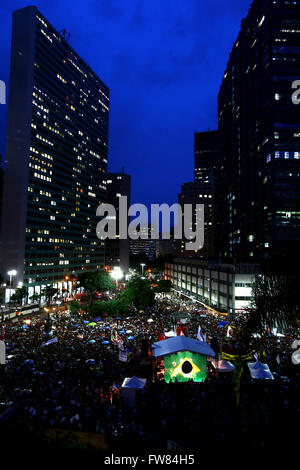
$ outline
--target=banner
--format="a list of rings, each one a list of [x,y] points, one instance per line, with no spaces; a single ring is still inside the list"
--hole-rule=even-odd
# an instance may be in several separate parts
[[[123,362],[127,362],[128,353],[126,352],[119,351],[119,360]]]
[[[253,354],[238,355],[230,354],[223,352],[222,353],[222,359],[232,361],[234,361],[237,356],[243,361],[251,360],[253,358]]]
[[[54,343],[58,342],[58,338],[56,337],[52,339],[47,341],[47,342],[41,344],[41,347],[44,347]]]

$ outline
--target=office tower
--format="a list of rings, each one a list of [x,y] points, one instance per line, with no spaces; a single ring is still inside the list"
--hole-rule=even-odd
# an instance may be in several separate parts
[[[156,239],[151,239],[151,232],[152,230],[156,231],[156,224],[150,224],[148,225],[141,225],[138,230],[140,234],[140,238],[134,240],[130,240],[130,255],[145,255],[149,260],[153,261],[156,257],[156,251],[157,243],[160,241]]]
[[[156,242],[156,258],[163,256],[161,257],[176,255],[180,250],[182,240],[180,239],[175,239],[174,226],[170,227],[170,232],[161,232],[159,236],[159,238]],[[162,238],[164,237],[169,237],[167,238]]]
[[[107,239],[105,243],[105,265],[112,269],[115,266],[120,266],[123,272],[127,274],[129,267],[129,239],[123,240],[119,240],[119,199],[122,195],[127,197],[127,213],[128,215],[128,209],[130,205],[131,187],[131,176],[123,173],[107,173],[107,203],[112,204],[116,210],[116,228],[117,226],[116,240]],[[127,228],[128,227],[129,219],[127,215]]]
[[[222,169],[224,152],[223,138],[218,130],[213,131],[199,132],[195,132],[194,137],[194,176],[195,182],[204,184],[203,192],[211,199],[207,208],[205,204],[206,214],[206,231],[205,242],[206,246],[203,253],[206,257],[215,259],[219,258],[220,248],[220,235],[219,237],[220,225],[219,221],[221,216],[219,212],[220,206],[223,196],[220,190],[220,181]],[[205,187],[206,184],[210,187]]]
[[[218,104],[219,129],[224,139],[224,165],[222,173],[222,201],[220,223],[222,259],[232,261],[261,261],[274,259],[280,254],[295,253],[299,250],[300,234],[300,137],[299,107],[292,102],[293,82],[300,78],[300,3],[295,1],[271,0],[254,0],[247,16],[242,22],[240,32],[232,49],[219,93]]]
[[[194,232],[196,229],[196,204],[204,204],[204,245],[202,249],[193,251],[185,249],[185,245],[188,240],[183,236],[181,241],[180,254],[181,256],[190,257],[196,257],[206,259],[210,259],[214,258],[215,252],[213,218],[213,186],[211,182],[204,182],[206,183],[196,182],[188,182],[183,184],[181,188],[181,192],[178,196],[178,203],[182,209],[182,228],[184,225],[184,219],[185,215],[184,206],[186,204],[192,205],[193,211],[192,228]]]
[[[35,7],[31,6],[13,12],[10,79],[9,96],[2,223],[1,268],[5,276],[9,269],[17,269],[15,285],[22,281],[30,293],[49,283],[61,287],[66,275],[84,270],[102,269],[104,265],[104,243],[99,241],[96,235],[96,209],[106,198],[106,181],[108,134],[109,89],[68,43],[66,33],[59,34]]]
[[[194,137],[194,177],[195,181],[203,183],[216,183],[218,181],[220,168],[223,155],[223,141],[220,133],[216,130],[212,131],[200,132],[195,132]]]

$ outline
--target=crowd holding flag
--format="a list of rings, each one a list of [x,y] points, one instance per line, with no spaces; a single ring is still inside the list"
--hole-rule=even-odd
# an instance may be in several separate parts
[[[179,325],[178,325],[176,330],[177,336],[183,336],[183,335],[187,337],[188,335],[188,334],[185,327],[184,328],[182,324],[181,321]]]
[[[123,342],[122,338],[118,335],[116,331],[113,331],[111,334],[111,341],[119,347],[120,350],[123,346]]]
[[[228,326],[227,331],[226,337],[233,337],[233,330],[231,326]]]

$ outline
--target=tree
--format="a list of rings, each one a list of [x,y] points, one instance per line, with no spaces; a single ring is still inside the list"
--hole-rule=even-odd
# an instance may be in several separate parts
[[[23,298],[25,298],[27,295],[27,288],[23,286],[24,287],[18,287],[15,291],[15,293],[11,295],[10,302],[22,304]]]
[[[137,276],[131,279],[127,284],[123,292],[120,294],[119,299],[124,302],[131,305],[135,306],[137,309],[142,310],[153,305],[155,297],[155,293],[151,286],[149,281],[141,278]]]
[[[91,272],[84,272],[79,274],[78,277],[77,285],[83,288],[87,294],[89,298],[89,305],[92,305],[95,293],[99,291],[108,290],[114,290],[114,285],[111,277],[108,273],[104,272],[97,271]]]
[[[94,316],[103,315],[107,313],[109,315],[124,314],[129,313],[129,304],[119,299],[117,300],[95,301],[89,308],[89,313]]]
[[[31,297],[30,295],[30,300],[32,300],[34,302],[39,302],[40,300],[41,294],[34,293],[34,295],[33,293]]]
[[[252,332],[265,331],[266,327],[283,329],[289,326],[296,326],[299,319],[300,291],[300,280],[298,276],[286,275],[278,275],[267,274],[257,276],[252,288],[252,297],[250,306],[247,310],[247,329]]]
[[[47,305],[49,305],[51,300],[54,295],[58,293],[58,289],[55,288],[50,285],[48,285],[41,291],[41,295],[45,296]]]
[[[77,313],[81,310],[81,306],[80,305],[77,301],[73,300],[70,302],[69,303],[69,309],[71,313]]]

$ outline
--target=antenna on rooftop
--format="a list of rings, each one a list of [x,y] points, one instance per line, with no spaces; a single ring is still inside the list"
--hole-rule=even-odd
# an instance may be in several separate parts
[[[65,27],[60,33],[60,34],[63,38],[64,40],[68,41],[70,36],[70,33],[66,31]]]

